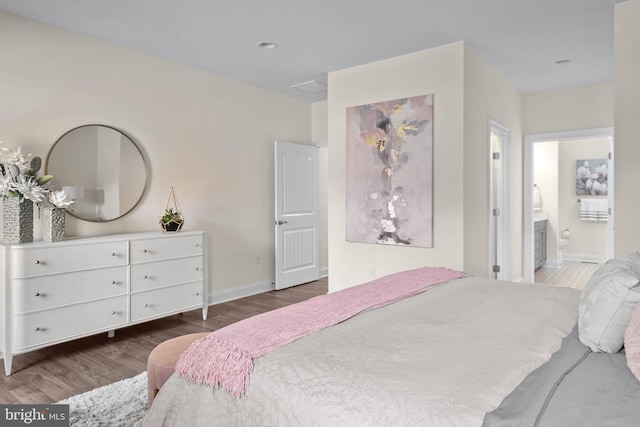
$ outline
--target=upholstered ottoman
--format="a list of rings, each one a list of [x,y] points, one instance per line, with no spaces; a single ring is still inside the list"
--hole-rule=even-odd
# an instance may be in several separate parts
[[[163,342],[154,348],[149,355],[147,364],[148,382],[148,408],[150,407],[156,395],[162,386],[175,371],[175,367],[180,355],[195,341],[209,334],[209,332],[203,333],[196,333],[177,337]]]

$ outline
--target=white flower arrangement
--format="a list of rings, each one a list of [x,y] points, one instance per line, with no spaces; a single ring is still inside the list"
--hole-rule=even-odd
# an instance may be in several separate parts
[[[57,208],[61,208],[73,210],[75,209],[74,205],[75,201],[63,190],[59,190],[57,191],[53,191],[49,192],[47,199],[50,204]]]
[[[0,197],[18,197],[20,201],[29,200],[39,205],[47,201],[52,207],[74,210],[74,205],[75,201],[63,190],[52,190],[48,184],[53,177],[49,174],[38,178],[37,174],[41,167],[42,162],[40,157],[22,154],[21,147],[13,149],[0,146]]]
[[[32,155],[23,155],[20,147],[13,149],[4,147],[0,147],[0,197],[18,197],[22,203],[25,199],[38,204],[44,201],[49,190],[46,184],[53,176],[46,175],[37,179],[37,172],[40,170],[42,162],[40,157],[32,157]]]

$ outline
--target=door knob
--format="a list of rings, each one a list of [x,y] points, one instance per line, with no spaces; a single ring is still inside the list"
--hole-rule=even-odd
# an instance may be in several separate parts
[[[277,225],[281,225],[286,224],[289,222],[287,221],[278,220],[276,223]]]

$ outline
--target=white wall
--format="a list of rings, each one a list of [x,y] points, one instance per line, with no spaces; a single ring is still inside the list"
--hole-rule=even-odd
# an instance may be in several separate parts
[[[328,111],[329,133],[329,261],[330,273],[329,288],[332,292],[370,280],[373,275],[380,276],[402,270],[424,266],[446,266],[457,269],[464,269],[463,202],[463,77],[464,43],[456,43],[377,62],[329,73]],[[434,248],[403,247],[345,242],[346,107],[414,96],[434,93],[434,222]]]
[[[599,84],[573,87],[561,89],[526,93],[522,94],[523,106],[523,134],[529,134],[546,133],[564,131],[610,127],[614,126],[614,83]]]
[[[67,235],[77,236],[160,229],[158,222],[171,186],[174,186],[185,216],[185,229],[205,229],[209,234],[211,290],[215,292],[247,285],[269,285],[274,277],[274,192],[273,141],[277,139],[307,143],[311,141],[311,104],[165,60],[8,14],[0,11],[0,51],[3,55],[0,70],[0,139],[8,146],[22,146],[24,151],[45,157],[52,144],[66,131],[79,125],[96,123],[109,125],[121,129],[138,142],[146,154],[152,172],[147,193],[139,206],[124,218],[108,223],[89,223],[67,216]]]
[[[469,46],[465,45],[464,54],[464,170],[459,172],[464,175],[464,269],[467,273],[487,277],[489,270],[489,223],[490,219],[489,190],[490,149],[489,138],[489,119],[493,120],[510,129],[510,232],[511,238],[510,251],[510,277],[504,278],[517,280],[522,277],[522,126],[521,95],[511,83],[476,54]]]
[[[311,106],[311,132],[313,145],[319,145],[320,193],[321,225],[321,263],[323,275],[328,274],[328,205],[327,201],[328,187],[328,105],[327,101],[314,102]]]
[[[445,266],[483,276],[488,274],[488,179],[489,157],[488,123],[491,118],[511,129],[511,182],[513,187],[511,232],[514,240],[511,247],[512,276],[521,277],[521,236],[522,232],[521,163],[522,148],[521,99],[516,89],[463,43],[452,44],[331,73],[329,77],[329,234],[330,290],[335,291],[396,271],[423,266]],[[345,241],[346,108],[386,100],[415,96],[423,94],[434,94],[434,213],[433,218],[434,248],[422,248],[352,243]]]
[[[615,5],[615,123],[614,138],[616,167],[615,172],[615,212],[616,218],[615,229],[615,251],[616,257],[640,249],[640,227],[638,223],[640,208],[638,164],[640,160],[640,16],[640,0],[630,0]]]

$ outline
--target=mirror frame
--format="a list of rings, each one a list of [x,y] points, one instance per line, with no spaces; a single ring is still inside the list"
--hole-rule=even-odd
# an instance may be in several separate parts
[[[129,209],[125,212],[114,218],[106,219],[95,219],[85,218],[77,215],[74,211],[70,209],[66,211],[70,215],[81,220],[90,222],[99,223],[114,221],[123,217],[131,212],[139,205],[146,193],[149,185],[149,167],[147,159],[138,143],[126,133],[119,129],[112,126],[101,124],[87,124],[72,128],[59,137],[50,149],[47,155],[44,172],[46,174],[51,174],[49,169],[51,156],[55,148],[65,136],[76,130],[87,127],[98,127],[107,128],[117,132],[128,139],[139,154],[143,164],[145,181],[141,192],[137,199],[136,203]],[[55,180],[55,174],[52,174],[54,178]]]

